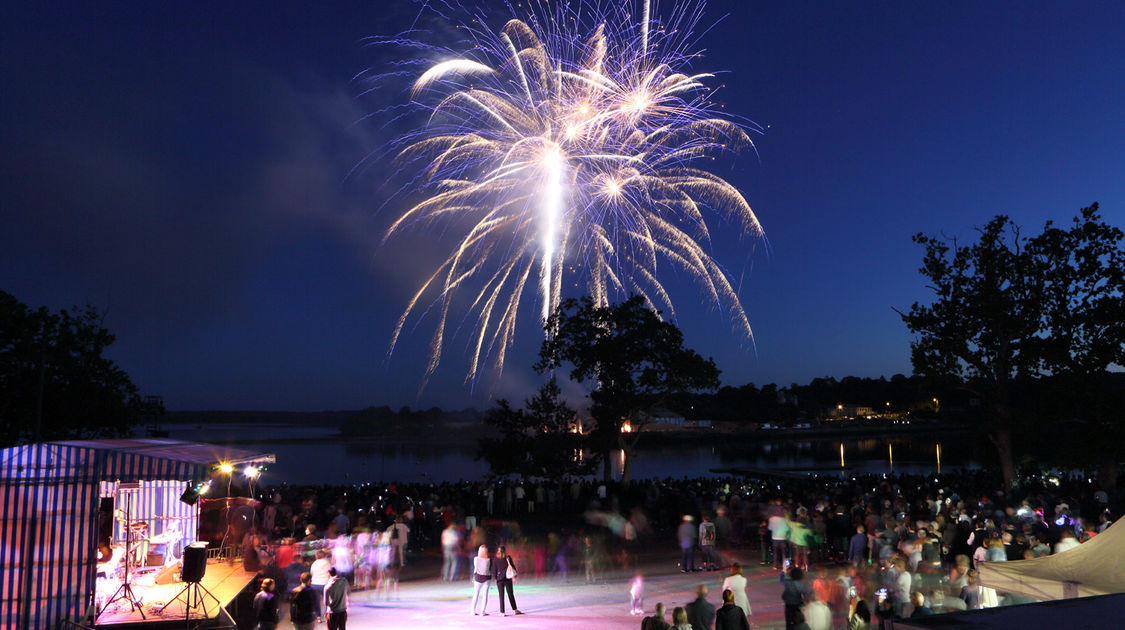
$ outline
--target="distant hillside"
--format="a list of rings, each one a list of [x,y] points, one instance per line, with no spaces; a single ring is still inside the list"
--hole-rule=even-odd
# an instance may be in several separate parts
[[[349,417],[361,412],[357,411],[286,412],[254,411],[168,411],[160,419],[161,424],[214,424],[237,423],[264,424],[307,424],[312,423],[339,426]]]

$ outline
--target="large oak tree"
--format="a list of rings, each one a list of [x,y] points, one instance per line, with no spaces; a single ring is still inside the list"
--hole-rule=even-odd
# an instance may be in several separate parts
[[[1011,391],[1012,382],[1068,372],[1089,380],[1122,360],[1125,343],[1125,323],[1122,232],[1102,222],[1096,204],[1081,211],[1068,231],[1048,223],[1041,234],[1028,239],[1007,216],[997,216],[979,230],[978,240],[965,246],[954,239],[915,235],[914,241],[926,248],[921,270],[935,296],[931,304],[916,303],[901,317],[916,337],[911,346],[914,371],[925,376],[956,376],[988,403],[991,413],[990,436],[997,449],[1003,475],[1009,483],[1015,476],[1012,435],[1018,424],[1012,414]]]
[[[717,389],[719,382],[719,372],[712,359],[705,359],[693,350],[684,347],[682,332],[673,324],[662,319],[659,312],[649,308],[641,297],[635,296],[617,305],[599,306],[589,297],[566,300],[546,322],[547,337],[542,344],[537,370],[543,373],[570,364],[569,376],[574,382],[592,384],[590,413],[595,423],[589,439],[603,461],[603,478],[610,479],[610,452],[621,448],[626,454],[622,481],[627,482],[639,433],[650,417],[649,412],[672,395],[680,392]],[[622,434],[622,427],[627,420],[635,430],[628,434]]]

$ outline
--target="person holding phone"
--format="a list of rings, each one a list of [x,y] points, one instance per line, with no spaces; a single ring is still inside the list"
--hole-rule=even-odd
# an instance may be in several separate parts
[[[850,596],[850,602],[847,623],[847,630],[869,630],[870,626],[871,615],[867,604],[865,600],[857,598],[853,587]]]
[[[784,603],[786,630],[792,630],[799,623],[798,618],[803,620],[804,616],[801,612],[801,608],[808,600],[808,586],[803,582],[804,572],[800,567],[794,566],[786,573],[782,573],[781,580],[784,586],[781,598]]]

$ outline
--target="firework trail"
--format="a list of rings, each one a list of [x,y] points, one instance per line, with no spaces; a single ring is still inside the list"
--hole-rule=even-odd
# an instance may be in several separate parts
[[[742,235],[761,236],[761,227],[745,198],[734,186],[705,168],[719,155],[753,146],[746,130],[761,131],[751,123],[739,124],[719,115],[705,82],[714,76],[687,70],[699,55],[692,51],[703,7],[702,2],[676,2],[663,22],[649,1],[612,3],[592,0],[553,4],[532,0],[528,9],[493,31],[482,16],[458,25],[473,44],[462,53],[439,49],[406,35],[386,40],[443,57],[415,78],[410,101],[428,113],[427,125],[401,138],[398,166],[419,174],[410,187],[425,197],[397,217],[386,233],[388,239],[413,226],[436,226],[457,240],[448,255],[408,303],[392,334],[391,352],[410,317],[422,310],[436,312],[437,326],[430,344],[427,377],[438,367],[452,310],[464,308],[471,330],[469,380],[476,378],[486,357],[492,356],[499,371],[516,329],[517,313],[526,295],[536,295],[543,321],[558,307],[565,285],[585,291],[599,304],[607,304],[611,295],[636,293],[674,318],[675,310],[658,267],[678,270],[694,280],[711,302],[725,309],[738,332],[752,339],[748,318],[724,269],[708,254],[710,216],[736,226]],[[459,293],[468,305],[452,305]]]

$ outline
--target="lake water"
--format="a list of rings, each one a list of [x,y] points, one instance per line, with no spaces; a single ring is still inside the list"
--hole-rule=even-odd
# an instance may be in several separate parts
[[[265,472],[262,483],[317,484],[344,484],[394,480],[406,482],[476,480],[489,473],[487,463],[475,459],[475,443],[471,440],[456,442],[431,440],[393,441],[341,439],[335,427],[227,423],[212,425],[165,425],[169,438],[222,444],[275,454],[278,461]],[[959,468],[977,468],[987,452],[983,439],[968,433],[953,436],[936,433],[882,438],[783,439],[749,442],[736,441],[719,444],[685,442],[674,446],[642,447],[632,466],[632,478],[703,476],[718,468],[746,467],[826,474],[883,473],[928,473]],[[620,478],[624,455],[619,451],[613,455],[612,470],[615,478]]]

